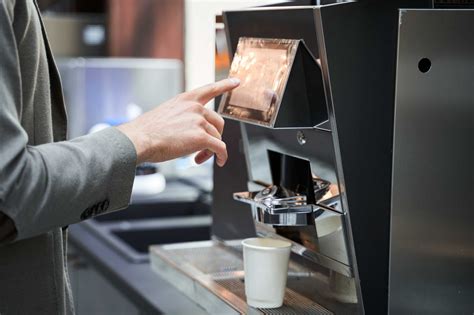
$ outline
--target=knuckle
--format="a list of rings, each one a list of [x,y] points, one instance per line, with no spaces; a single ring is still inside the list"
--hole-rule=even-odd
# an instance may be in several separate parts
[[[197,113],[192,113],[190,117],[192,117],[191,120],[191,124],[192,126],[201,128],[204,125],[205,119],[203,116]]]
[[[186,110],[191,113],[195,114],[196,113],[197,115],[197,109],[194,105],[194,103],[187,103],[186,106]]]
[[[179,95],[175,96],[174,100],[179,101],[183,101],[187,100],[188,96],[189,98],[189,93],[185,92],[186,93],[177,94]]]
[[[208,144],[209,141],[207,133],[203,132],[201,132],[196,135],[196,140],[199,144],[203,146]]]
[[[203,111],[203,106],[200,104],[196,102],[191,102],[189,106],[190,106],[191,111],[193,111],[193,112],[201,114]]]
[[[196,122],[199,127],[203,128],[207,127],[207,123],[206,119],[202,116],[198,116],[196,119]]]

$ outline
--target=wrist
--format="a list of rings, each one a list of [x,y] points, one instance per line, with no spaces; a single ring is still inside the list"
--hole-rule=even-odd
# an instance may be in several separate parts
[[[147,137],[140,132],[129,123],[121,125],[115,127],[120,131],[127,136],[134,146],[135,148],[137,159],[137,165],[149,161],[149,155],[148,157],[149,147],[149,141],[146,141]]]

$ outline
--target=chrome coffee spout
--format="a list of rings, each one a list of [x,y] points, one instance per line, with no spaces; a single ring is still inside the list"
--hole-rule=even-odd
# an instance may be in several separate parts
[[[234,199],[241,202],[247,203],[254,206],[254,218],[258,221],[267,224],[282,226],[299,226],[311,224],[312,219],[311,215],[314,211],[315,205],[307,203],[307,199],[305,195],[296,193],[275,185],[274,185],[257,192],[239,192],[233,194]]]

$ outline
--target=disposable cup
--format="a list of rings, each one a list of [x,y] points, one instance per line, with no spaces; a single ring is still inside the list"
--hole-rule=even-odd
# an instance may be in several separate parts
[[[287,241],[268,238],[250,238],[242,241],[243,248],[245,279],[245,289],[247,304],[252,307],[259,308],[277,308],[282,306],[283,304],[287,278],[289,260],[291,249],[291,243]]]

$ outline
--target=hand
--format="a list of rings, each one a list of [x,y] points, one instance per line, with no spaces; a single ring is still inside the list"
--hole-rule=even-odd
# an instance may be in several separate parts
[[[225,121],[214,111],[207,109],[204,105],[217,96],[236,88],[240,83],[238,79],[226,79],[179,95],[154,109],[140,116],[132,121],[116,127],[131,140],[135,147],[137,154],[137,163],[150,162],[162,162],[200,151],[195,157],[195,161],[199,164],[204,162],[215,154],[217,164],[222,167],[227,159],[226,145],[221,139]]]

